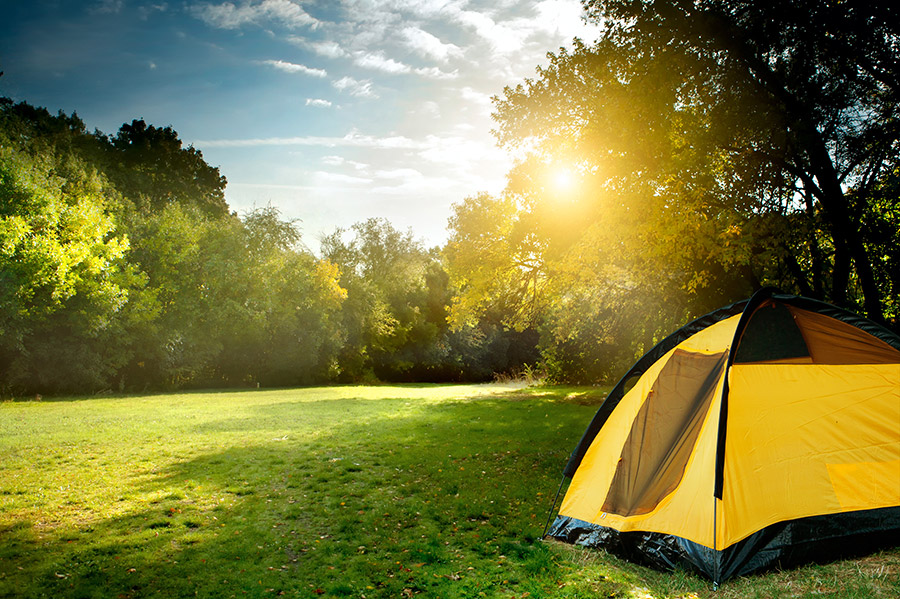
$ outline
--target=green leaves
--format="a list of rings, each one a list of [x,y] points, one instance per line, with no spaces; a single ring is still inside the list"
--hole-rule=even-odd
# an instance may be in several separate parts
[[[509,174],[509,185],[500,198],[470,198],[457,208],[446,253],[458,292],[452,317],[457,326],[499,303],[508,322],[540,322],[545,360],[558,376],[586,382],[607,376],[611,353],[599,348],[628,345],[638,355],[674,324],[746,296],[766,284],[855,307],[875,319],[897,320],[895,304],[897,227],[886,226],[898,197],[886,202],[880,186],[896,177],[896,152],[881,151],[900,140],[894,117],[900,104],[900,89],[884,69],[897,62],[895,15],[881,5],[709,1],[695,2],[592,0],[585,3],[588,18],[598,25],[596,42],[579,41],[548,56],[548,64],[518,86],[508,88],[494,101],[497,140],[524,156]],[[575,165],[581,190],[562,203],[559,191],[546,184],[546,171],[559,164]]]
[[[0,178],[4,209],[0,219],[0,269],[4,283],[3,290],[2,319],[7,322],[32,318],[38,320],[64,308],[76,294],[83,295],[100,309],[116,310],[124,300],[125,291],[113,281],[129,244],[126,236],[115,232],[114,220],[107,212],[102,187],[72,193],[66,181],[53,175],[53,164],[7,147],[0,147]]]
[[[0,104],[0,390],[81,391],[209,384],[301,384],[330,378],[340,338],[337,314],[345,297],[335,265],[315,258],[302,244],[295,222],[283,220],[274,208],[257,209],[241,219],[226,213],[223,192],[225,181],[193,148],[183,148],[174,129],[156,128],[138,120],[123,127],[115,138],[87,134],[81,121],[8,101]]]

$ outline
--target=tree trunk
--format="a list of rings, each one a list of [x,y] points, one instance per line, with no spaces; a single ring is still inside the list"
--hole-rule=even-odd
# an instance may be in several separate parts
[[[824,215],[830,226],[835,247],[835,265],[832,284],[832,300],[839,305],[847,303],[847,293],[849,284],[850,264],[852,260],[863,295],[864,310],[869,318],[878,322],[885,322],[882,307],[881,296],[868,255],[860,234],[860,223],[852,218],[832,160],[823,141],[817,134],[807,149],[812,161],[811,170],[818,182]]]

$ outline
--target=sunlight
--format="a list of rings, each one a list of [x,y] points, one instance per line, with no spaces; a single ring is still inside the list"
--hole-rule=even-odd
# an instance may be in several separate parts
[[[575,185],[575,178],[570,168],[563,167],[558,167],[552,172],[551,179],[554,190],[558,193],[567,193],[572,191]]]

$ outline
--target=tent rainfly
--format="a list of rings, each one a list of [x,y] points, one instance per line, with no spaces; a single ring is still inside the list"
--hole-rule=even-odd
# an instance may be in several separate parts
[[[607,396],[569,460],[563,475],[572,479],[548,536],[572,543],[603,548],[628,558],[664,568],[680,567],[698,571],[718,583],[764,567],[789,565],[866,551],[900,540],[900,337],[882,326],[823,302],[764,289],[749,299],[720,309],[691,322],[659,343],[637,362]]]

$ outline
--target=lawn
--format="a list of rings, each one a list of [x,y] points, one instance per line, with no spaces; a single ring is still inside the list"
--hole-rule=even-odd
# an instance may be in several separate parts
[[[0,402],[0,597],[138,598],[143,597],[434,597],[574,598],[584,597],[900,597],[900,549],[855,560],[731,580],[715,593],[707,581],[682,573],[660,573],[600,553],[539,540],[564,462],[602,399],[605,389],[521,388],[512,385],[438,386],[322,387],[318,388]]]

